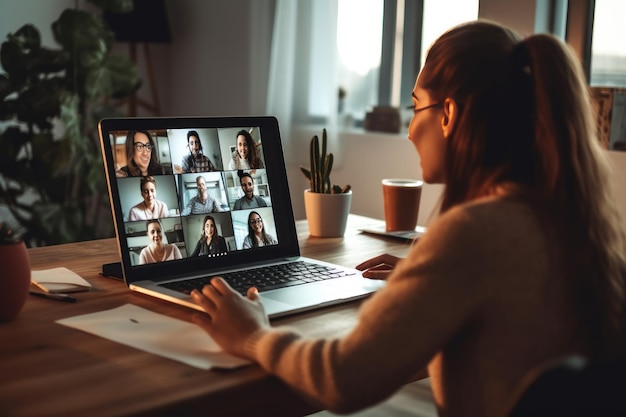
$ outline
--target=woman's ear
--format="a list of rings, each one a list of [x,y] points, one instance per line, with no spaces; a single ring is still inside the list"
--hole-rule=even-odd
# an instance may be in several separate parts
[[[443,135],[446,139],[453,131],[458,117],[458,107],[455,100],[451,98],[447,98],[444,100],[443,107],[444,115],[441,123],[442,127]]]

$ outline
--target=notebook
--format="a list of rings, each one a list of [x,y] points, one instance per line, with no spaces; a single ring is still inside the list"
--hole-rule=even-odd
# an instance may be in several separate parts
[[[103,119],[99,124],[99,132],[124,281],[131,290],[201,311],[188,295],[192,288],[200,288],[213,276],[222,276],[243,294],[250,285],[257,287],[266,312],[272,318],[366,297],[381,287],[384,282],[363,278],[359,271],[301,256],[295,226],[278,123],[275,117],[256,117],[128,118]]]

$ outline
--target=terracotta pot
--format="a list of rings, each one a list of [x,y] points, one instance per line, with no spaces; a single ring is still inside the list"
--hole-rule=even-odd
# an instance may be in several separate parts
[[[345,232],[348,215],[350,211],[352,192],[335,194],[314,193],[307,189],[304,193],[305,206],[305,210],[309,228],[309,232],[311,236],[320,237],[342,237]]]
[[[10,321],[17,317],[24,305],[29,291],[31,276],[28,254],[24,242],[0,245],[0,263],[3,267],[0,276],[0,322],[5,322]]]

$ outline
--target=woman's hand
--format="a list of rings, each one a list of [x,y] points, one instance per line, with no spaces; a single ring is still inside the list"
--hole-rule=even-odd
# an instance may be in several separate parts
[[[403,259],[389,254],[383,254],[363,262],[355,267],[357,269],[363,271],[362,275],[367,278],[374,279],[385,280],[391,273],[395,267],[395,266]]]
[[[269,320],[259,299],[257,288],[250,288],[247,293],[247,299],[234,291],[221,277],[211,279],[211,285],[207,285],[200,291],[194,289],[191,293],[191,298],[204,309],[206,313],[195,313],[191,320],[209,334],[222,349],[237,356],[246,357],[245,344],[250,336],[259,329],[269,327]]]

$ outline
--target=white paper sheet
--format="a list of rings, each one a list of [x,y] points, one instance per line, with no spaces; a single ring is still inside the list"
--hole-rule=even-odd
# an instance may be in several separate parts
[[[153,312],[131,304],[126,304],[120,307],[109,310],[57,320],[57,323],[77,329],[129,346],[154,354],[182,362],[188,365],[202,369],[219,368],[234,368],[248,364],[251,362],[226,353],[202,330],[196,325]]]
[[[31,271],[31,282],[46,292],[70,292],[87,291],[91,289],[91,284],[79,275],[72,271],[64,267],[43,270],[35,270]]]

